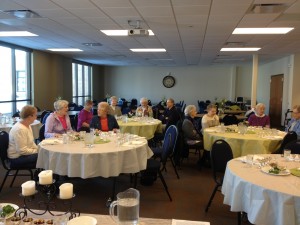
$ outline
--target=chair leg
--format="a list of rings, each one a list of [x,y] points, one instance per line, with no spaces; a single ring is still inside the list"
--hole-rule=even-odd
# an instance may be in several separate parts
[[[172,201],[172,199],[170,193],[169,193],[167,185],[161,173],[161,171],[158,171],[158,174],[162,182],[167,193],[169,197],[170,201]]]
[[[178,179],[180,179],[176,166],[172,158],[170,158],[171,162],[176,174]]]
[[[0,193],[2,190],[4,185],[6,180],[7,180],[8,174],[9,176],[10,171],[9,170],[7,171],[2,183],[0,189]]]
[[[16,170],[15,174],[14,175],[13,179],[10,185],[11,188],[15,180],[17,175],[18,175],[19,170]]]
[[[30,173],[31,180],[34,180],[34,175],[32,170],[30,169],[28,170]]]
[[[241,225],[241,220],[242,214],[243,213],[239,212],[237,214],[238,225]]]
[[[216,193],[216,192],[220,186],[221,185],[216,184],[216,185],[213,191],[208,203],[205,209],[205,212],[208,212],[208,210]]]

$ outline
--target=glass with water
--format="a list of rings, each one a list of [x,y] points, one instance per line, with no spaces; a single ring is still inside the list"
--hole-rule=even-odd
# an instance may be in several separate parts
[[[112,202],[110,206],[109,211],[110,215],[114,221],[118,224],[123,225],[136,225],[138,224],[139,216],[139,204],[140,194],[138,190],[131,188],[123,192],[117,194],[117,200]],[[117,205],[117,217],[116,214],[115,216],[114,209]]]
[[[92,148],[94,144],[94,133],[92,132],[88,133],[85,133],[84,142],[85,146],[89,148]]]

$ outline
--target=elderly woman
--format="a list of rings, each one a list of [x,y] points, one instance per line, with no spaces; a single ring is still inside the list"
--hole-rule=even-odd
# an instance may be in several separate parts
[[[60,136],[68,131],[72,131],[70,120],[68,113],[68,101],[64,100],[56,100],[58,101],[54,102],[54,107],[55,111],[48,116],[45,125],[45,138],[55,137],[59,137]]]
[[[148,105],[148,99],[144,97],[140,99],[140,104],[142,105],[138,107],[136,111],[136,115],[139,116],[146,116],[153,117],[153,112],[152,107]]]
[[[297,139],[300,140],[300,105],[295,105],[293,108],[292,114],[292,118],[289,122],[287,128],[286,126],[286,131],[293,131],[297,133]]]
[[[109,131],[117,129],[119,129],[119,126],[114,116],[108,114],[109,108],[109,104],[106,102],[100,102],[98,105],[98,115],[93,117],[91,122],[90,127],[93,128],[103,131]]]
[[[117,106],[118,100],[116,96],[112,96],[110,99],[110,104],[108,114],[116,116],[120,116],[122,115],[121,108]]]
[[[258,103],[255,108],[255,113],[250,116],[248,120],[250,126],[257,126],[266,127],[270,127],[270,120],[269,116],[265,115],[264,113],[265,109],[265,105],[261,103]]]
[[[92,112],[93,105],[93,101],[89,100],[87,100],[86,99],[84,108],[79,112],[78,117],[77,127],[77,131],[83,130],[85,131],[89,131],[90,123],[92,119],[93,115],[93,110]]]
[[[195,144],[197,140],[198,141],[202,141],[202,135],[197,123],[194,119],[197,113],[196,106],[194,105],[189,105],[184,109],[185,118],[182,125],[182,130],[184,134],[185,141],[189,144]]]
[[[207,107],[207,114],[204,115],[201,122],[202,124],[202,130],[209,127],[218,126],[220,124],[219,119],[220,118],[216,115],[217,111],[217,106],[212,104],[209,104]]]
[[[10,131],[9,136],[8,158],[10,159],[11,166],[15,168],[18,167],[26,166],[26,168],[36,168],[37,154],[38,147],[34,142],[34,138],[30,124],[32,124],[37,117],[37,109],[33,106],[27,105],[22,108],[20,115],[20,121],[15,124]]]

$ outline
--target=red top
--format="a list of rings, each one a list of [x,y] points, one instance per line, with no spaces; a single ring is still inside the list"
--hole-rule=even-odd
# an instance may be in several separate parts
[[[59,119],[64,129],[67,130],[67,125],[66,121],[65,116],[62,117],[58,116]]]
[[[108,122],[107,116],[106,118],[100,118],[101,128],[102,131],[109,131]]]

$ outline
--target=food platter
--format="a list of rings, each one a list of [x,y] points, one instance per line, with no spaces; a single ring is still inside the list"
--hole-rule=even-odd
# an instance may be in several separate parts
[[[20,208],[16,205],[11,203],[0,203],[0,208],[2,213],[2,208],[8,205],[12,206],[15,210],[15,211],[5,216],[6,219],[11,218],[14,214],[14,212],[18,209]]]
[[[76,217],[72,219],[69,221],[68,221],[67,225],[95,225],[97,224],[97,220],[93,217],[89,216],[79,216],[81,217]]]
[[[275,173],[270,172],[270,168],[271,169],[273,168],[269,166],[264,166],[266,167],[262,167],[261,170],[263,172],[270,175],[279,176],[285,176],[290,175],[290,171],[288,170],[282,170],[278,173],[277,174]]]

